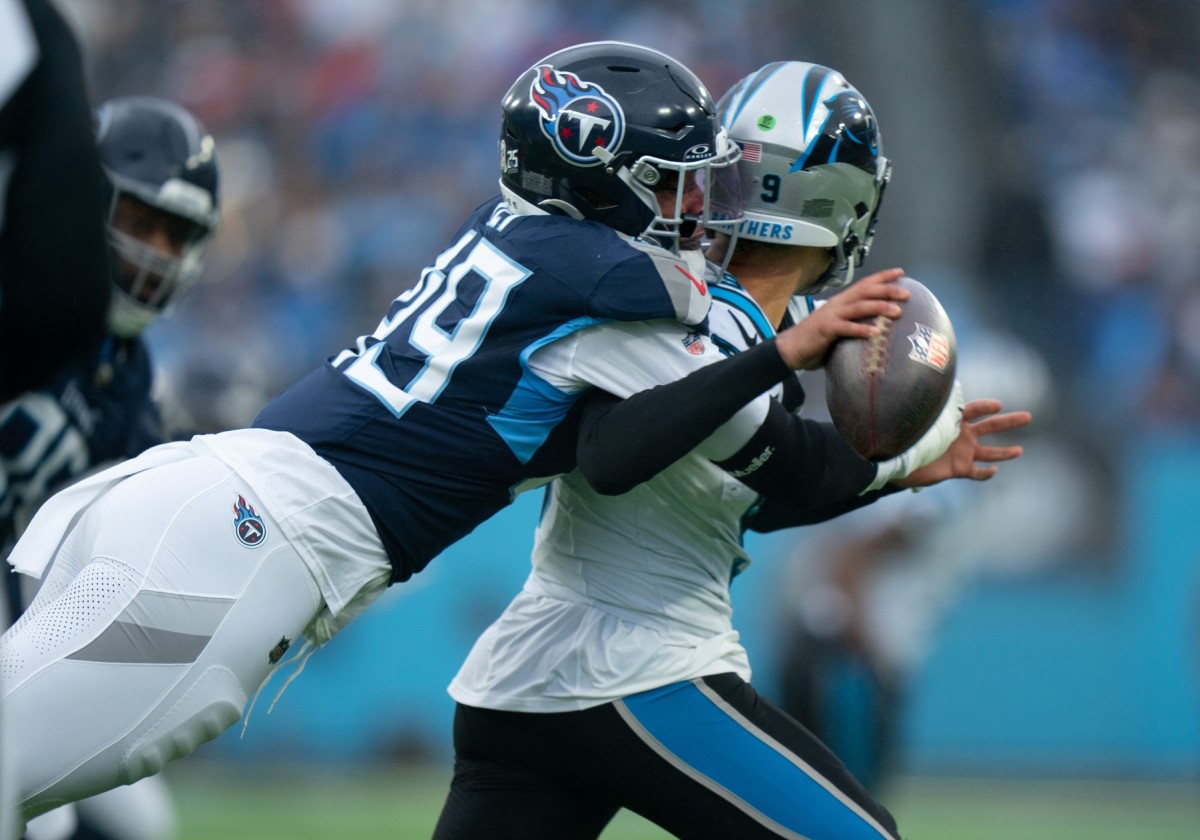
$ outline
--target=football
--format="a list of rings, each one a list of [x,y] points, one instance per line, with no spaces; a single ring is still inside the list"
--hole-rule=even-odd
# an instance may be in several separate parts
[[[876,321],[882,332],[872,339],[841,339],[833,345],[825,367],[827,404],[834,426],[859,454],[875,462],[897,456],[914,445],[936,420],[952,390],[956,364],[956,342],[950,318],[929,288],[907,276],[895,281],[912,293],[901,305],[903,314],[895,321],[881,316]]]

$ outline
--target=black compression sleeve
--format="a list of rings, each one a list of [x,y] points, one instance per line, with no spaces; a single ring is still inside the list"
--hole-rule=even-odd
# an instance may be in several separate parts
[[[904,489],[894,484],[887,484],[883,488],[828,504],[813,507],[797,508],[767,500],[749,516],[744,519],[743,524],[749,530],[760,532],[768,532],[782,529],[816,524],[824,522],[873,503],[879,499]]]
[[[702,442],[746,404],[791,374],[771,340],[695,372],[675,382],[649,389],[622,400],[598,390],[584,400],[577,453],[579,469],[595,491],[609,496],[626,492],[669,466]]]
[[[773,500],[795,508],[810,508],[857,497],[877,476],[876,465],[858,455],[830,424],[805,419],[790,413],[773,400],[766,420],[752,438],[737,454],[717,464],[757,492]]]

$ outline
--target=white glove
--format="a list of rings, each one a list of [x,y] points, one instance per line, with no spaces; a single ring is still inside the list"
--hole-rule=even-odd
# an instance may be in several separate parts
[[[905,478],[917,470],[931,463],[944,454],[959,434],[964,405],[964,400],[960,382],[956,379],[943,410],[928,431],[909,449],[895,457],[878,463],[876,478],[862,493],[879,489],[889,481]]]

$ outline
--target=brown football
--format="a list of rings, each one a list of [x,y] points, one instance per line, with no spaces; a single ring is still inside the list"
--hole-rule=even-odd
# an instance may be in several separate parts
[[[876,321],[882,332],[873,339],[841,339],[833,346],[826,364],[826,400],[834,425],[855,450],[870,460],[885,460],[908,450],[934,423],[952,391],[956,364],[956,341],[950,319],[937,298],[924,285],[906,276],[896,282],[912,292],[908,300],[901,303],[902,315],[894,321],[881,316]]]

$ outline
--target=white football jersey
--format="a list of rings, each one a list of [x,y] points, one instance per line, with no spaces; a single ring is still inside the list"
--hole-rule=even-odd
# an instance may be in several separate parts
[[[742,519],[760,497],[709,460],[721,449],[706,445],[630,492],[616,497],[595,494],[577,470],[554,481],[536,534],[532,572],[519,595],[477,641],[448,690],[454,700],[470,706],[525,712],[556,712],[584,709],[666,684],[728,671],[750,679],[748,658],[732,622],[729,582],[751,562],[742,544]],[[775,333],[753,298],[735,287],[714,287],[709,334],[702,337],[681,327],[674,332],[678,345],[685,348],[699,341],[719,349],[714,359],[749,348]],[[647,345],[642,364],[658,381],[675,364],[666,341],[658,346]],[[804,298],[792,305],[792,318],[803,317],[812,305]],[[606,354],[599,349],[587,355],[593,364],[601,364]]]

